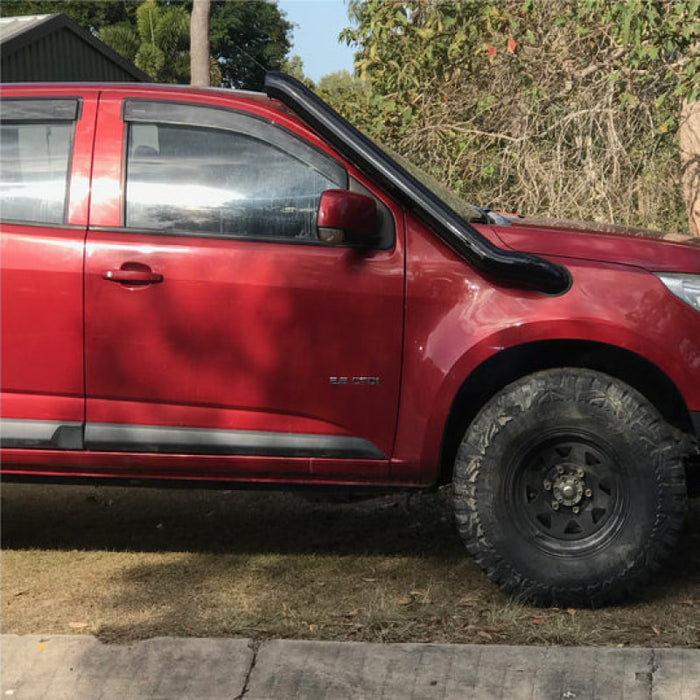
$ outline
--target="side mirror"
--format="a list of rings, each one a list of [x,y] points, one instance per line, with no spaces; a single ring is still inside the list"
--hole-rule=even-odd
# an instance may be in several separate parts
[[[375,200],[365,195],[347,190],[327,190],[322,193],[318,210],[317,225],[320,240],[330,244],[353,243],[365,246],[369,246],[375,241],[377,216],[377,209]]]

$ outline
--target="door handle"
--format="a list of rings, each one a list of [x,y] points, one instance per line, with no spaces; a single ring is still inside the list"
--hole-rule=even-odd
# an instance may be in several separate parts
[[[159,283],[163,281],[163,274],[153,272],[145,266],[139,269],[127,268],[107,270],[102,273],[102,278],[107,281],[111,281],[124,284],[139,285],[145,285]]]

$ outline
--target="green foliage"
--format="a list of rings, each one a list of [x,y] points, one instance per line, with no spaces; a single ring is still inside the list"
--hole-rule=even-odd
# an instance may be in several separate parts
[[[248,0],[244,2],[228,2],[224,0],[213,0],[211,9],[210,32],[211,52],[220,65],[223,86],[259,90],[263,88],[265,73],[269,70],[280,70],[291,46],[291,32],[294,26],[286,20],[276,3],[263,0]]]
[[[325,75],[319,81],[317,91],[330,100],[336,101],[345,99],[352,95],[357,95],[358,92],[364,92],[367,96],[367,85],[347,71],[343,70]]]
[[[601,0],[586,0],[570,5],[567,19],[577,24],[595,24],[608,30],[615,43],[624,49],[622,59],[629,72],[619,75],[620,79],[639,81],[653,81],[661,74],[672,84],[670,94],[692,101],[697,100],[700,87],[700,0]]]
[[[340,35],[346,42],[359,46],[355,67],[361,79],[380,80],[388,93],[400,91],[413,98],[421,93],[424,84],[444,76],[444,67],[449,65],[452,70],[470,68],[478,33],[471,20],[483,3],[476,0],[445,4],[426,2],[383,2],[379,0],[351,4],[351,13],[358,27],[345,29]],[[493,8],[486,6],[486,14],[491,16]]]
[[[344,30],[342,37],[357,48],[355,71],[365,90],[321,91],[334,106],[363,129],[403,153],[470,200],[496,208],[678,229],[685,227],[680,187],[676,131],[680,97],[697,88],[697,6],[700,0],[556,0],[465,0],[457,3],[434,0],[354,0],[349,9],[356,26]]]
[[[120,23],[105,26],[100,29],[98,33],[99,39],[109,46],[114,48],[124,57],[133,62],[141,45],[141,40],[139,34],[129,22],[118,22]]]
[[[166,82],[158,78],[165,63],[165,54],[155,45],[148,43],[142,43],[139,48],[134,59],[135,65],[146,73],[151,77],[162,82]]]
[[[116,25],[107,25],[98,30],[98,37],[127,59],[132,60],[136,66],[155,81],[167,83],[189,82],[189,15],[184,6],[174,4],[161,6],[153,0],[147,0],[138,5],[135,11],[135,23],[122,22]]]
[[[323,76],[319,81],[315,89],[318,95],[332,106],[342,115],[350,121],[359,125],[365,132],[375,136],[382,132],[379,124],[372,121],[373,116],[379,113],[376,105],[371,102],[378,99],[370,90],[368,83],[354,76],[347,71],[338,71]]]
[[[136,27],[142,41],[151,45],[156,45],[156,34],[159,26],[162,21],[162,14],[161,10],[156,4],[154,0],[148,0],[137,8],[136,17]]]
[[[110,2],[83,0],[3,0],[0,4],[0,16],[10,16],[61,13],[65,14],[81,26],[93,32],[97,32],[101,27],[127,21],[131,23],[135,18],[135,12],[140,0],[123,0],[119,2]]]

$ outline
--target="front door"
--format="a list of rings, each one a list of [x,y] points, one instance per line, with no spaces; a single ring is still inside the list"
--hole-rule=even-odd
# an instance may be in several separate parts
[[[376,469],[385,474],[394,439],[401,364],[403,289],[403,253],[399,238],[400,217],[380,203],[383,240],[377,249],[368,251],[323,244],[316,234],[316,211],[322,190],[355,187],[343,164],[288,129],[242,111],[150,100],[122,99],[118,94],[102,96],[98,140],[110,141],[105,158],[123,152],[121,173],[106,163],[96,166],[96,176],[124,183],[117,227],[91,220],[86,253],[86,447],[90,450],[233,456],[255,461],[261,476],[304,475],[323,469],[324,460],[376,460]],[[124,144],[113,143],[121,132]]]

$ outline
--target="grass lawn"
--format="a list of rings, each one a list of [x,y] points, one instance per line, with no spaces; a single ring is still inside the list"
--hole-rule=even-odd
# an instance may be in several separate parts
[[[104,640],[118,642],[154,636],[238,636],[344,640],[577,645],[700,646],[700,498],[692,501],[685,535],[674,557],[657,581],[625,605],[598,610],[535,609],[512,602],[485,578],[465,553],[453,527],[445,494],[395,495],[352,504],[323,503],[294,493],[276,493],[2,484],[2,629],[3,633],[94,634]]]

